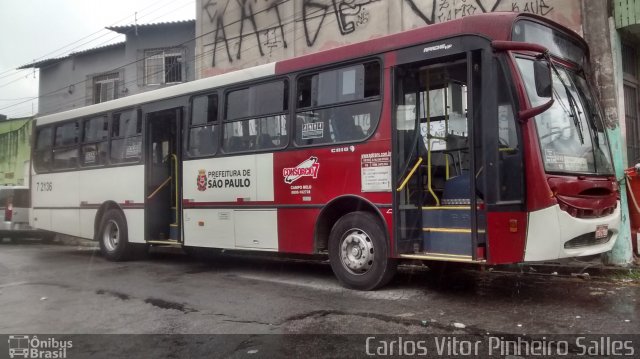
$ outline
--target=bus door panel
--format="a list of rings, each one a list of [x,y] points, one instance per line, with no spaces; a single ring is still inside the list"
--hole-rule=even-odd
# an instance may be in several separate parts
[[[180,172],[178,158],[179,141],[181,108],[147,113],[146,118],[147,124],[146,128],[147,134],[145,165],[145,210],[146,236],[147,240],[162,241],[178,241],[180,237],[179,232],[179,177]]]
[[[482,152],[482,100],[484,61],[483,54],[487,53],[488,44],[471,36],[469,43],[464,39],[447,39],[436,44],[423,46],[423,54],[442,50],[442,55],[415,62],[402,61],[402,51],[398,56],[398,62],[404,64],[394,69],[396,118],[394,143],[397,195],[395,203],[397,250],[401,256],[428,260],[475,261],[483,255],[477,251],[478,243],[483,242],[486,231],[483,197],[484,180],[482,174],[484,170]],[[451,51],[457,46],[458,53]]]

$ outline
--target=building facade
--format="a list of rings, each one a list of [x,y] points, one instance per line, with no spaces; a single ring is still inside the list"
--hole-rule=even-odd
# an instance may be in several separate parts
[[[38,68],[40,73],[39,80],[39,98],[38,115],[44,115],[76,108],[195,79],[194,55],[195,51],[195,20],[177,22],[111,27],[106,29],[125,35],[125,41],[70,54],[61,58],[48,59],[22,66],[21,68]]]

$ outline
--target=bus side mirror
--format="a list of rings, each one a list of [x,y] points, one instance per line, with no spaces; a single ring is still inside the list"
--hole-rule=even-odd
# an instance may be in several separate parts
[[[548,62],[543,60],[536,60],[533,65],[534,69],[534,76],[537,96],[542,97],[546,97],[551,98],[553,94],[552,91],[552,78],[551,73],[550,66]]]

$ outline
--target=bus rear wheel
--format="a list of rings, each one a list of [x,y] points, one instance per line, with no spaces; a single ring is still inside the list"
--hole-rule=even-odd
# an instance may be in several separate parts
[[[372,290],[383,286],[391,280],[397,270],[397,261],[389,257],[389,250],[384,229],[377,217],[370,213],[360,211],[350,213],[339,219],[332,228],[329,240],[329,256],[332,269],[341,284],[349,288],[360,290]]]
[[[128,229],[124,215],[119,209],[111,209],[106,212],[102,218],[98,234],[98,238],[101,252],[106,259],[113,261],[123,261],[131,258],[135,252],[136,246],[128,242]]]

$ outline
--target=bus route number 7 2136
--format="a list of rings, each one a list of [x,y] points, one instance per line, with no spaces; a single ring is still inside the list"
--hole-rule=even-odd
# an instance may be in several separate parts
[[[36,182],[36,191],[43,192],[53,191],[52,190],[52,182],[48,181],[46,182]]]

